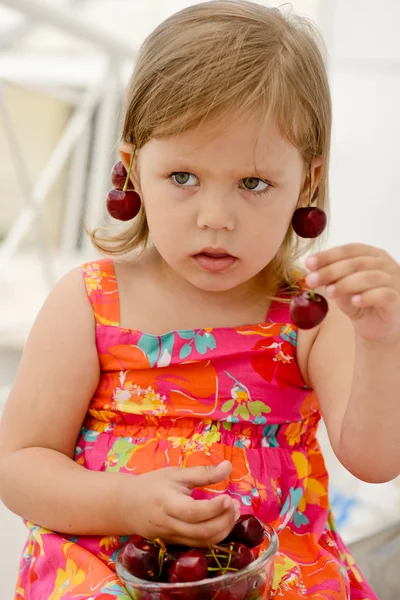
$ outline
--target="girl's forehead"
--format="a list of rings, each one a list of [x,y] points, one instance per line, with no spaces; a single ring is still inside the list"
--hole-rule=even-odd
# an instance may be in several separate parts
[[[184,164],[214,165],[223,163],[224,165],[242,169],[271,169],[278,172],[290,162],[301,159],[297,149],[286,139],[282,135],[272,115],[265,119],[261,119],[258,115],[223,119],[222,123],[215,120],[203,123],[198,127],[171,136],[160,138],[153,138],[142,149],[143,154],[151,155],[152,160],[163,166],[171,164],[171,168],[175,168],[177,162]]]

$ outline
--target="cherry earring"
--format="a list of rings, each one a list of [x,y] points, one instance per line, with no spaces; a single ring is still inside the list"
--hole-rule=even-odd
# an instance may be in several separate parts
[[[291,300],[290,307],[290,315],[293,322],[299,329],[310,329],[321,323],[325,317],[328,311],[328,304],[325,298],[312,290],[306,290]],[[300,237],[307,238],[315,238],[321,234],[326,228],[327,220],[326,214],[322,209],[312,206],[312,181],[311,164],[309,170],[309,203],[307,207],[297,209],[294,213],[292,220],[292,225],[294,230]]]
[[[327,223],[327,217],[325,211],[317,207],[312,207],[312,180],[311,165],[309,168],[309,202],[307,207],[299,208],[294,212],[292,220],[292,226],[295,232],[302,238],[316,238],[325,230]]]
[[[136,217],[140,210],[141,206],[141,197],[134,189],[130,177],[134,159],[136,152],[135,146],[132,153],[128,173],[121,161],[115,164],[112,171],[112,182],[115,187],[107,193],[107,208],[110,215],[117,220],[128,221]]]

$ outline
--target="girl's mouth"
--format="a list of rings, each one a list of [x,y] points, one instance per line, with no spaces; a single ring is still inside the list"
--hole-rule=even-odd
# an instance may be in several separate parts
[[[193,258],[201,269],[211,272],[220,273],[228,271],[235,263],[238,259],[222,249],[205,249],[194,255]]]

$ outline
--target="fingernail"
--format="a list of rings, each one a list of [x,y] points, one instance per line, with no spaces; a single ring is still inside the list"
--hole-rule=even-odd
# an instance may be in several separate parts
[[[223,461],[216,465],[214,465],[218,468],[220,468],[222,466],[226,468],[227,467],[231,469],[232,469],[232,465],[230,461],[226,460],[223,460]]]
[[[229,497],[225,497],[223,503],[223,507],[226,509],[230,508],[232,504],[232,502],[230,498]]]
[[[233,501],[235,513],[236,522],[240,517],[241,515],[240,508],[240,503],[238,500],[234,499]]]
[[[313,286],[317,284],[319,280],[319,274],[317,273],[311,273],[306,276],[306,283],[311,286]]]
[[[310,255],[306,260],[306,264],[311,268],[315,268],[317,266],[318,260],[316,256],[314,255]]]
[[[327,294],[329,297],[333,297],[335,293],[335,286],[333,285],[329,285],[327,288]]]

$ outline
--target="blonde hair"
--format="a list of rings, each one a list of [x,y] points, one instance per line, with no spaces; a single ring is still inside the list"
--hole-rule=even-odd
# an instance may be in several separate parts
[[[317,206],[327,209],[329,159],[331,131],[331,100],[328,80],[323,54],[323,44],[315,27],[306,19],[290,13],[284,15],[278,8],[269,8],[244,0],[214,0],[189,7],[175,14],[159,25],[143,44],[132,76],[127,96],[127,106],[122,139],[140,148],[153,137],[171,136],[195,128],[207,119],[245,111],[261,110],[264,115],[273,114],[284,137],[297,147],[307,167],[316,156],[324,157],[316,201]],[[134,222],[112,234],[104,228],[95,230],[90,234],[93,244],[101,252],[113,255],[121,255],[148,244],[149,232],[144,209]],[[277,285],[293,285],[295,262],[312,244],[301,244],[290,226],[281,248],[267,269]]]

